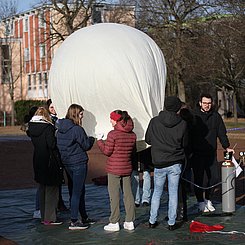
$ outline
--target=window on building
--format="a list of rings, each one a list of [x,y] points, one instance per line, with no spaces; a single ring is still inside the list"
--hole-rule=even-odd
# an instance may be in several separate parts
[[[40,44],[39,48],[40,46],[40,57],[43,58],[47,55],[46,54],[45,44]]]
[[[6,36],[13,35],[14,31],[14,24],[12,20],[11,20],[7,22],[6,22],[5,26]]]
[[[2,77],[2,83],[9,83],[10,79],[9,81],[10,76],[9,75],[11,70],[11,66],[10,55],[9,45],[2,45],[1,48],[2,60],[1,64],[1,68],[2,72],[1,71]]]
[[[29,48],[25,48],[24,51],[24,61],[29,61]]]
[[[32,88],[31,79],[31,75],[28,75],[28,90],[31,90]]]
[[[27,16],[24,20],[24,32],[28,32],[28,18]]]
[[[38,73],[38,77],[39,89],[42,90],[42,77],[41,73]]]
[[[48,78],[47,73],[44,73],[44,86],[46,90],[48,87]]]
[[[92,23],[94,24],[101,23],[102,21],[102,10],[103,6],[96,6],[96,4],[92,10]]]
[[[36,74],[33,74],[33,89],[36,90]]]
[[[42,10],[39,14],[39,27],[44,27],[44,13]]]

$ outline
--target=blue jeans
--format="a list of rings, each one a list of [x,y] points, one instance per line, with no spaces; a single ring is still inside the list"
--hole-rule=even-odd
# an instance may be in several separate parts
[[[143,185],[142,202],[140,197],[141,193],[140,183],[139,172],[134,170],[132,174],[132,188],[135,199],[135,203],[139,205],[141,200],[142,204],[144,202],[150,203],[151,191],[151,176],[149,171],[144,171],[143,174]]]
[[[170,225],[174,225],[175,223],[176,218],[177,214],[178,198],[178,188],[179,180],[181,172],[181,164],[175,164],[169,167],[159,169],[155,168],[154,171],[154,190],[151,202],[150,218],[149,221],[152,225],[153,224],[157,221],[158,212],[160,204],[160,201],[162,194],[166,178],[167,176],[168,178],[168,193],[169,197],[168,210],[168,219],[169,217],[168,224]]]
[[[87,174],[87,164],[79,164],[77,165],[65,165],[65,167],[67,171],[73,182],[72,194],[71,201],[71,220],[74,221],[78,219],[78,213],[79,211],[82,219],[86,219],[88,217],[86,212],[85,203],[85,182]]]

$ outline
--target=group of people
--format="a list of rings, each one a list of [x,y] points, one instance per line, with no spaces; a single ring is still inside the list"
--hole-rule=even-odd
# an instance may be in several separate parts
[[[137,135],[133,132],[134,123],[127,111],[115,110],[110,113],[110,121],[113,129],[108,133],[106,141],[102,139],[103,134],[97,135],[97,144],[102,153],[107,156],[106,170],[108,179],[108,188],[111,213],[108,224],[103,227],[105,231],[120,231],[120,195],[122,191],[126,215],[123,227],[127,230],[134,230],[135,212],[135,207],[139,207],[141,202],[143,206],[150,206],[149,228],[155,228],[159,223],[157,219],[164,186],[167,177],[169,198],[168,213],[168,230],[175,230],[177,226],[176,222],[178,203],[178,191],[181,184],[180,175],[188,165],[193,169],[195,188],[194,188],[200,211],[205,212],[211,212],[215,210],[211,200],[211,188],[201,189],[204,184],[204,176],[206,172],[209,187],[216,183],[219,172],[216,155],[218,137],[223,148],[230,153],[235,151],[229,148],[229,141],[226,134],[225,126],[221,117],[213,108],[213,98],[208,94],[202,94],[199,101],[199,108],[193,111],[186,108],[179,98],[172,96],[165,98],[164,108],[158,115],[150,120],[145,136],[145,142],[151,147],[137,153],[136,144]],[[71,220],[68,229],[75,230],[86,229],[96,221],[88,217],[85,205],[85,183],[88,167],[87,168],[88,158],[87,151],[91,149],[96,139],[87,135],[82,125],[84,110],[82,106],[75,104],[71,104],[64,119],[52,120],[50,111],[43,107],[38,108],[28,124],[28,134],[31,138],[34,148],[33,164],[34,170],[34,177],[39,186],[39,191],[41,218],[41,222],[46,225],[54,225],[63,224],[56,218],[56,212],[59,199],[60,187],[63,182],[63,168],[71,181],[68,183],[70,198]],[[143,175],[143,195],[140,199],[139,182],[139,172]],[[151,174],[153,170],[154,188],[151,198]],[[182,192],[186,192],[183,187]]]
[[[179,98],[172,96],[165,98],[165,109],[159,113],[159,115],[151,119],[146,132],[145,141],[151,146],[152,160],[154,167],[154,191],[152,196],[149,223],[149,228],[154,228],[159,224],[157,220],[159,207],[164,184],[167,176],[168,182],[168,192],[169,196],[168,209],[168,230],[174,230],[178,228],[176,221],[178,204],[178,190],[181,185],[183,193],[186,191],[180,177],[183,170],[192,168],[194,177],[194,190],[198,203],[199,211],[204,212],[211,212],[216,211],[211,200],[211,194],[214,189],[210,187],[219,182],[219,169],[217,161],[217,137],[223,148],[228,152],[234,152],[234,150],[229,148],[230,145],[228,140],[224,123],[220,115],[213,108],[214,103],[210,94],[201,94],[197,108],[191,111],[181,102]],[[207,179],[206,187],[204,185],[204,180],[205,174]]]

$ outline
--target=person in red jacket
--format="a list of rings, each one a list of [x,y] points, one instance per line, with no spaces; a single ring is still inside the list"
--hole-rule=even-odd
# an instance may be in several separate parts
[[[131,159],[133,154],[136,153],[136,134],[132,131],[134,127],[133,121],[126,111],[116,110],[110,113],[110,121],[114,129],[109,132],[107,136],[107,140],[105,142],[100,139],[98,139],[97,143],[101,151],[108,157],[106,167],[106,171],[108,175],[108,190],[110,198],[111,215],[110,216],[108,225],[104,226],[104,230],[109,231],[119,231],[120,229],[119,220],[120,222],[120,192],[122,188],[124,199],[123,197],[126,214],[124,225],[124,229],[129,230],[134,230],[135,211],[134,206],[134,198],[132,193],[131,184],[132,163]]]

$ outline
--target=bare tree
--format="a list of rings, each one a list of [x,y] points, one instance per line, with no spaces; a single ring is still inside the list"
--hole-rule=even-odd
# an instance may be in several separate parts
[[[185,90],[185,82],[183,78],[183,73],[185,69],[185,63],[184,50],[186,46],[187,38],[192,38],[192,33],[191,29],[192,21],[205,15],[206,16],[213,13],[214,9],[213,1],[206,0],[202,1],[194,0],[139,0],[139,11],[138,18],[139,27],[150,35],[154,37],[155,40],[160,46],[164,52],[167,59],[168,71],[168,80],[172,86],[169,92],[174,93],[176,83],[178,94],[182,101],[186,101]]]
[[[10,96],[11,106],[11,124],[13,127],[15,120],[15,103],[14,105],[15,97],[15,93],[16,83],[19,79],[21,75],[22,71],[21,63],[20,58],[20,41],[12,37],[13,35],[12,30],[13,32],[13,22],[9,17],[16,14],[17,6],[17,2],[14,0],[5,0],[0,2],[0,18],[5,26],[1,29],[0,34],[0,41],[1,65],[2,87],[6,87],[8,92]]]
[[[0,20],[3,19],[7,18],[11,16],[17,12],[17,0],[1,0],[0,5]]]
[[[39,7],[40,5],[40,12],[45,23],[50,26],[51,30],[46,36],[46,42],[48,38],[52,40],[52,47],[59,43],[63,41],[70,35],[74,32],[82,28],[87,26],[90,20],[93,13],[93,9],[96,3],[101,2],[94,0],[40,0]],[[44,10],[50,10],[51,16]]]
[[[216,92],[216,88],[217,88],[224,92],[224,87],[231,91],[232,91],[233,106],[233,110],[235,122],[237,122],[237,97],[240,102],[242,97],[240,92],[245,88],[243,83],[245,72],[245,67],[244,63],[245,55],[245,47],[244,43],[245,35],[242,30],[245,24],[244,11],[244,4],[240,1],[221,1],[221,5],[217,5],[218,9],[217,14],[209,18],[203,18],[201,19],[193,25],[192,32],[195,32],[193,40],[189,44],[189,49],[185,49],[184,55],[187,61],[186,68],[184,72],[184,78],[186,82],[186,85],[191,86],[193,90],[201,87],[205,87],[210,91]],[[187,51],[191,49],[191,53]],[[192,87],[191,83],[194,84]]]

